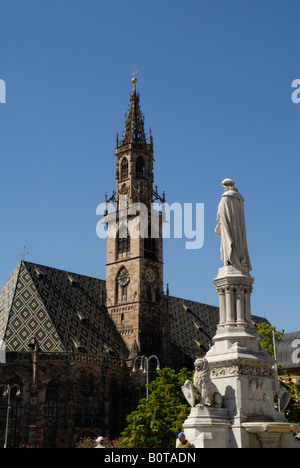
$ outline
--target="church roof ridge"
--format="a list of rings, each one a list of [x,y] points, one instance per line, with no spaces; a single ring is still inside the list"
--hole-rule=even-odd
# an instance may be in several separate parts
[[[33,265],[38,267],[47,268],[65,273],[67,273],[71,275],[74,275],[91,279],[98,280],[105,283],[107,281],[100,278],[95,277],[90,275],[78,273],[74,271],[71,271],[60,268],[55,267],[38,263],[34,262],[31,262],[26,260],[22,260],[20,263],[21,265],[22,261],[25,265],[28,264]]]

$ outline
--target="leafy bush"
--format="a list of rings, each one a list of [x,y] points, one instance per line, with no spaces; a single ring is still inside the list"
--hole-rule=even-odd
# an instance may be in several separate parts
[[[118,442],[119,447],[130,448],[161,448],[174,447],[178,432],[182,431],[182,425],[190,411],[190,407],[187,403],[181,389],[187,379],[192,380],[192,373],[185,368],[181,369],[177,375],[173,369],[165,368],[158,372],[158,376],[149,386],[149,399],[142,399],[139,404],[136,410],[131,413],[127,418],[128,425],[121,435],[121,437]]]

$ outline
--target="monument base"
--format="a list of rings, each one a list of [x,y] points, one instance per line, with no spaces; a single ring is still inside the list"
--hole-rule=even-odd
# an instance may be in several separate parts
[[[230,420],[228,410],[223,408],[217,408],[202,406],[191,408],[190,414],[183,425],[184,432],[187,439],[192,445],[193,448],[300,448],[300,441],[294,438],[293,433],[297,432],[299,428],[298,424],[293,424],[286,422],[280,422],[262,421],[242,423],[234,423]]]
[[[258,440],[261,448],[300,448],[300,441],[295,439],[292,434],[298,431],[299,426],[295,424],[281,422],[270,423],[256,422],[258,423],[252,422],[254,423],[244,423],[243,427],[246,432],[250,434],[254,434]]]
[[[227,448],[229,445],[229,430],[231,426],[229,421],[228,410],[223,408],[213,408],[204,406],[196,407],[191,408],[191,413],[183,425],[185,435],[188,441],[192,444],[193,448]]]

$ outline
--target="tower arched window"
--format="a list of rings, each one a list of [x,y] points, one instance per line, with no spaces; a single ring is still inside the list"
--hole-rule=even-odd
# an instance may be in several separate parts
[[[145,178],[145,165],[144,160],[142,156],[140,156],[137,158],[136,165],[136,177],[139,178]]]
[[[151,228],[149,225],[148,230],[148,238],[145,238],[144,241],[144,250],[145,258],[150,258],[154,260],[156,259],[157,249],[157,242],[156,244],[157,239],[153,237],[151,237]]]
[[[122,160],[121,165],[121,180],[127,179],[128,177],[128,161],[126,157],[125,156]]]
[[[130,251],[130,235],[127,228],[121,229],[123,228],[120,228],[117,238],[117,250],[118,254],[124,253]]]
[[[147,285],[147,300],[149,301],[153,301],[153,295],[152,286],[149,282]]]

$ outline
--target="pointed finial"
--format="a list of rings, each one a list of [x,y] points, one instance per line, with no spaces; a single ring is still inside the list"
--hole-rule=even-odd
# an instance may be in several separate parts
[[[139,72],[137,71],[136,70],[134,67],[134,71],[131,75],[133,76],[132,81],[133,85],[133,89],[135,92],[135,86],[137,82],[137,79],[135,75]]]
[[[153,141],[152,137],[151,128],[149,128],[149,145],[152,146],[153,145]]]

